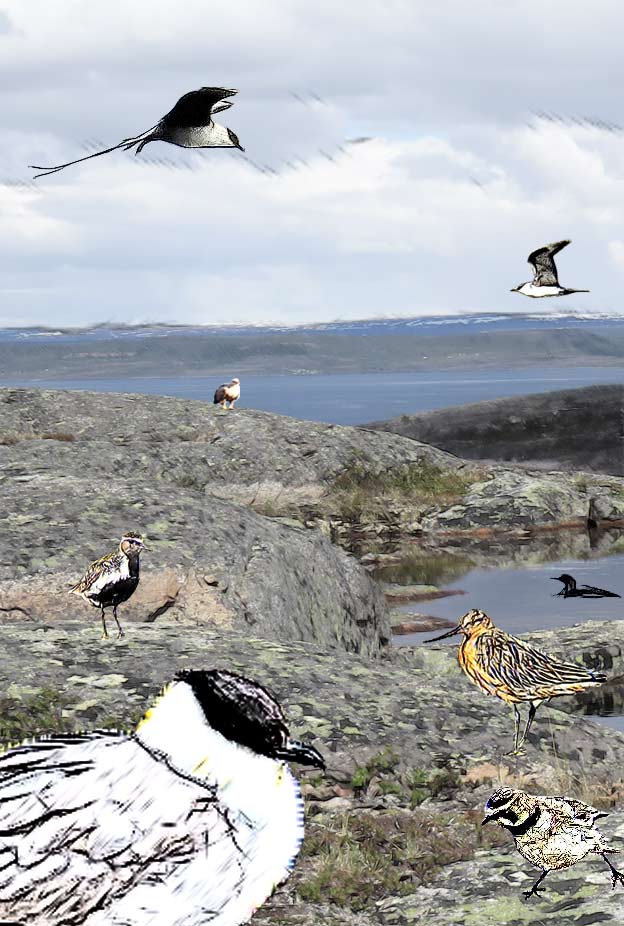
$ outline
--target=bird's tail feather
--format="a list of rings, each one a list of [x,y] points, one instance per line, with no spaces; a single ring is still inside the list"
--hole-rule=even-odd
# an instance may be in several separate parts
[[[30,168],[38,170],[43,172],[34,176],[34,179],[52,174],[72,165],[103,155],[122,148],[126,150],[143,141],[156,126],[137,136],[124,139],[116,145],[63,164],[50,167],[46,167],[38,165],[29,165]]]

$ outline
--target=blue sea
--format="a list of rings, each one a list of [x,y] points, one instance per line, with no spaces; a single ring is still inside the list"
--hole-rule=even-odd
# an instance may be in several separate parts
[[[305,419],[340,424],[360,424],[376,420],[502,397],[608,383],[624,383],[624,366],[594,367],[546,366],[523,369],[489,368],[479,371],[443,371],[412,373],[383,373],[319,375],[241,375],[241,398],[238,405]],[[211,401],[215,388],[223,379],[212,376],[97,378],[68,379],[64,378],[0,379],[0,386],[30,386],[113,392],[145,393]]]

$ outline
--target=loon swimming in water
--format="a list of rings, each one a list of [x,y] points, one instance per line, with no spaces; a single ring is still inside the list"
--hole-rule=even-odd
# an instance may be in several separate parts
[[[552,580],[562,582],[564,587],[556,594],[565,598],[572,597],[597,598],[602,597],[621,597],[619,594],[585,584],[578,587],[575,579],[570,574],[563,574],[558,577],[552,577]]]

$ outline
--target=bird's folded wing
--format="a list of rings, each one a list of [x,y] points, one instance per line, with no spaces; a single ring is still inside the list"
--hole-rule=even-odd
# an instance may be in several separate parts
[[[580,587],[584,590],[590,593],[606,597],[622,597],[615,593],[589,585],[584,584]]]
[[[479,666],[500,689],[523,695],[523,699],[548,697],[547,691],[555,693],[557,688],[569,686],[582,686],[590,684],[595,680],[592,672],[583,666],[560,662],[535,649],[522,641],[502,635],[483,635],[480,639],[478,658]]]
[[[91,563],[83,577],[72,590],[80,592],[91,588],[98,579],[102,579],[104,584],[106,584],[106,577],[117,570],[121,563],[122,554],[117,553],[115,554],[109,554]]]
[[[601,811],[579,800],[560,797],[545,796],[539,798],[545,805],[554,810],[559,814],[565,814],[568,819],[568,825],[575,825],[581,827],[592,827],[596,819],[609,815],[605,811]]]
[[[238,852],[235,829],[217,806],[212,791],[195,780],[179,776],[130,737],[112,732],[52,738],[15,748],[0,758],[0,921],[42,926],[60,923],[78,926],[89,916],[88,925],[156,926],[163,901],[176,886],[183,890],[188,867],[200,857],[204,868],[195,865],[192,873],[198,884],[194,893],[197,904],[207,904],[212,886],[207,851],[215,863],[232,864],[234,884],[241,876],[235,863]],[[224,902],[217,888],[218,902]]]

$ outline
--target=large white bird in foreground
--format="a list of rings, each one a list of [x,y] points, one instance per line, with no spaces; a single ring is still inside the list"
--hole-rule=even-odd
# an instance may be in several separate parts
[[[234,926],[246,922],[293,867],[303,836],[303,805],[298,784],[285,762],[292,761],[324,768],[323,758],[313,747],[291,740],[280,706],[264,687],[231,672],[213,670],[180,672],[131,735],[115,731],[42,738],[10,750],[0,757],[0,923],[24,926]]]

